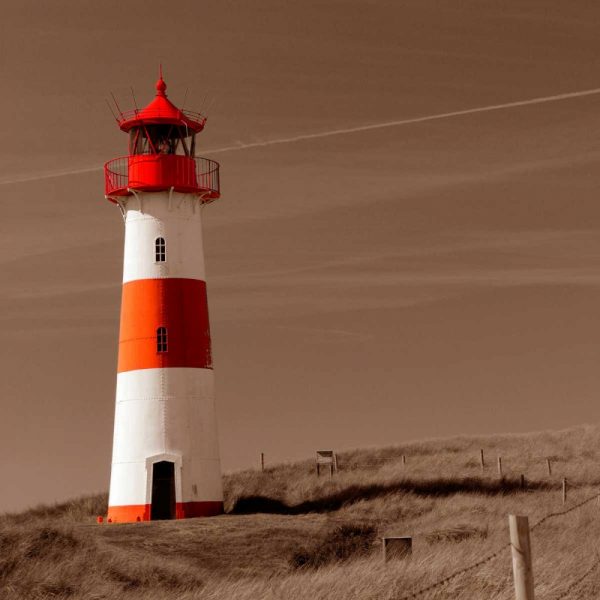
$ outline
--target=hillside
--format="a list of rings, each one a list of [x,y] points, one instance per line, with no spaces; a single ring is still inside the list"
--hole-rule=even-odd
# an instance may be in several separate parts
[[[391,447],[339,453],[340,472],[330,481],[328,475],[317,479],[311,461],[269,467],[265,473],[246,471],[228,475],[225,480],[227,514],[217,518],[124,525],[97,525],[94,517],[107,511],[105,494],[0,517],[0,590],[2,599],[193,599],[197,598],[382,599],[401,598],[487,556],[508,543],[507,513],[527,514],[533,524],[548,513],[566,510],[594,494],[600,482],[600,428],[587,426],[568,430],[523,435],[433,440]],[[596,499],[568,513],[551,517],[532,532],[536,589],[539,598],[556,598],[596,563],[596,540],[600,533]],[[509,548],[503,548],[497,556],[420,598],[504,599],[513,598]],[[413,559],[382,564],[380,535],[393,532],[414,537]],[[567,598],[596,597],[600,587],[600,570],[593,570]],[[566,507],[562,505],[561,481],[565,476],[570,484]],[[497,455],[503,458],[504,480],[499,479],[496,468]],[[479,449],[485,450],[486,466],[483,474],[479,462]],[[526,475],[526,489],[520,489],[520,474]],[[551,458],[552,475],[548,476],[546,459]]]

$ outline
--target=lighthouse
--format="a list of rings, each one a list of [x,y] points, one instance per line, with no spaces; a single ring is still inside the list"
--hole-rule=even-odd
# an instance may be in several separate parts
[[[128,135],[128,155],[108,161],[104,168],[106,198],[118,206],[125,224],[124,256],[112,463],[109,498],[108,521],[114,523],[210,516],[224,511],[215,408],[213,374],[201,221],[203,206],[220,197],[218,162],[196,156],[197,137],[205,127],[206,118],[197,113],[177,108],[168,98],[162,72],[156,86],[156,97],[144,108],[119,113],[116,117],[120,129]]]

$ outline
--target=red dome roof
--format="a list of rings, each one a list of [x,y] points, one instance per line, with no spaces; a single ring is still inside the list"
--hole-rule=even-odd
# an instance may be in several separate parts
[[[156,84],[156,88],[157,92],[156,96],[145,108],[128,111],[119,115],[118,121],[120,129],[127,132],[134,127],[144,124],[170,124],[183,126],[196,133],[202,130],[206,122],[206,118],[200,114],[188,110],[183,111],[176,107],[167,97],[165,92],[167,87],[161,75]]]

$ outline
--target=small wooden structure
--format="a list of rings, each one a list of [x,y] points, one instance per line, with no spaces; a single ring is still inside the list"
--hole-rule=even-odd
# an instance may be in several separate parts
[[[382,551],[383,561],[386,562],[393,559],[403,559],[412,555],[412,537],[408,536],[386,536],[382,538]]]
[[[320,470],[321,466],[329,466],[330,476],[332,478],[334,471],[337,471],[337,457],[333,450],[321,450],[316,452],[316,468],[317,476],[320,476]]]

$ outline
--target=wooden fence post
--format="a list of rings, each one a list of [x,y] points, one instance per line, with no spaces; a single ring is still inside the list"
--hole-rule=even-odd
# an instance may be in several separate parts
[[[503,478],[502,462],[502,458],[499,456],[497,460],[498,477]]]
[[[547,466],[548,476],[551,476],[552,474],[551,461],[548,457],[546,460]]]
[[[402,462],[403,466],[406,466],[406,455],[403,454],[402,457]]]
[[[528,520],[528,516],[509,515],[509,525],[514,583],[515,589],[516,600],[534,600],[534,582],[532,564],[530,534]]]
[[[525,489],[526,485],[525,477],[524,474],[521,474],[520,477],[520,487],[523,491]]]
[[[480,458],[481,470],[484,471],[485,466],[484,451],[483,449],[480,449]]]
[[[265,464],[264,459],[264,453],[262,452],[260,453],[261,465],[261,472],[264,472],[264,468]]]
[[[562,501],[563,505],[566,504],[567,498],[567,479],[563,477],[562,484]]]

